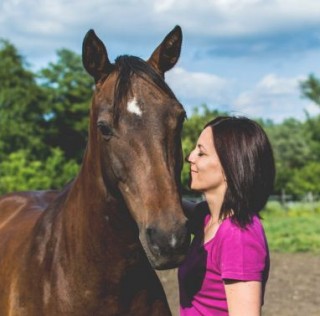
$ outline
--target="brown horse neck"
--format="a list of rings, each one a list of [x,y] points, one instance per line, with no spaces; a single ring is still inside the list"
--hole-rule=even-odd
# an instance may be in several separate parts
[[[40,218],[35,228],[36,243],[40,240],[44,243],[50,244],[54,240],[56,252],[64,252],[66,249],[75,256],[91,257],[93,251],[96,253],[98,251],[104,252],[106,246],[110,247],[114,244],[113,237],[122,239],[127,242],[138,242],[138,231],[135,223],[129,213],[121,197],[114,197],[105,186],[100,173],[98,171],[99,163],[93,164],[88,160],[89,155],[86,154],[80,171],[76,178],[62,189],[60,193],[44,212]],[[47,255],[41,250],[40,257]],[[94,250],[90,248],[94,244]],[[45,249],[42,245],[39,249]],[[107,239],[108,245],[105,244]]]
[[[54,278],[56,283],[51,285],[56,288],[57,293],[62,291],[61,285],[64,285],[63,291],[77,292],[79,285],[86,284],[86,290],[93,292],[95,287],[103,286],[104,282],[114,282],[120,284],[120,279],[115,278],[115,275],[121,276],[130,266],[143,265],[147,264],[140,242],[136,226],[123,203],[115,201],[111,196],[104,195],[92,186],[88,191],[87,185],[92,185],[90,177],[86,181],[80,172],[77,178],[64,189],[44,213],[35,228],[28,257],[27,262],[33,267],[37,267],[34,271],[43,271],[47,278]],[[29,277],[37,279],[37,274]]]

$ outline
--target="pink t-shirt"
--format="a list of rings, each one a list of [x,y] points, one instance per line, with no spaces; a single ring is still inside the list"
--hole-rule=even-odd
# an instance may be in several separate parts
[[[180,296],[180,316],[193,316],[204,315],[223,316],[228,315],[228,311],[226,297],[223,280],[227,279],[247,281],[261,281],[263,286],[263,292],[268,278],[269,268],[269,252],[264,230],[259,218],[255,216],[251,224],[243,229],[233,223],[229,218],[224,220],[221,224],[213,239],[202,245],[203,235],[198,233],[194,238],[189,250],[187,257],[180,267],[178,272]],[[209,220],[210,216],[206,216],[204,225]]]

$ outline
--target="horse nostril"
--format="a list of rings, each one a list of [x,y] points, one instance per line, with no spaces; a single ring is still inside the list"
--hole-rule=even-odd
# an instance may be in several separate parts
[[[182,251],[186,248],[189,243],[188,232],[186,226],[169,233],[152,227],[146,228],[146,234],[148,242],[150,247],[153,251],[159,253],[157,254],[164,253],[169,253],[177,251]]]
[[[147,237],[151,245],[155,245],[155,244],[159,243],[159,234],[157,229],[150,227],[146,229]]]
[[[160,242],[158,234],[156,229],[150,227],[146,229],[146,233],[148,241],[150,246],[153,250],[153,251],[158,253],[159,255],[160,253],[160,248],[159,246]]]

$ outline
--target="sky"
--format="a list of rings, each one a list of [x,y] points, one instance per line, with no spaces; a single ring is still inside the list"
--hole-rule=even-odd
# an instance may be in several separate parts
[[[166,74],[166,80],[190,116],[195,107],[205,104],[210,108],[228,112],[234,115],[242,115],[252,118],[272,119],[277,124],[290,117],[303,121],[306,117],[306,111],[310,115],[320,115],[320,108],[307,99],[302,97],[299,86],[311,73],[320,78],[320,0],[142,0],[0,0],[0,37],[10,41],[30,65],[31,69],[38,70],[57,60],[57,50],[65,48],[81,54],[83,37],[89,29],[93,29],[106,46],[110,61],[123,54],[135,55],[144,59],[149,58],[153,51],[176,25],[180,25],[183,33],[183,41],[181,55],[177,65]]]

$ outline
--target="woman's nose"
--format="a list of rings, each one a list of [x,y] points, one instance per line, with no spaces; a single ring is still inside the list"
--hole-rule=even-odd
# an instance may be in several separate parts
[[[185,160],[186,162],[191,163],[193,162],[193,151],[192,151],[186,156]]]

